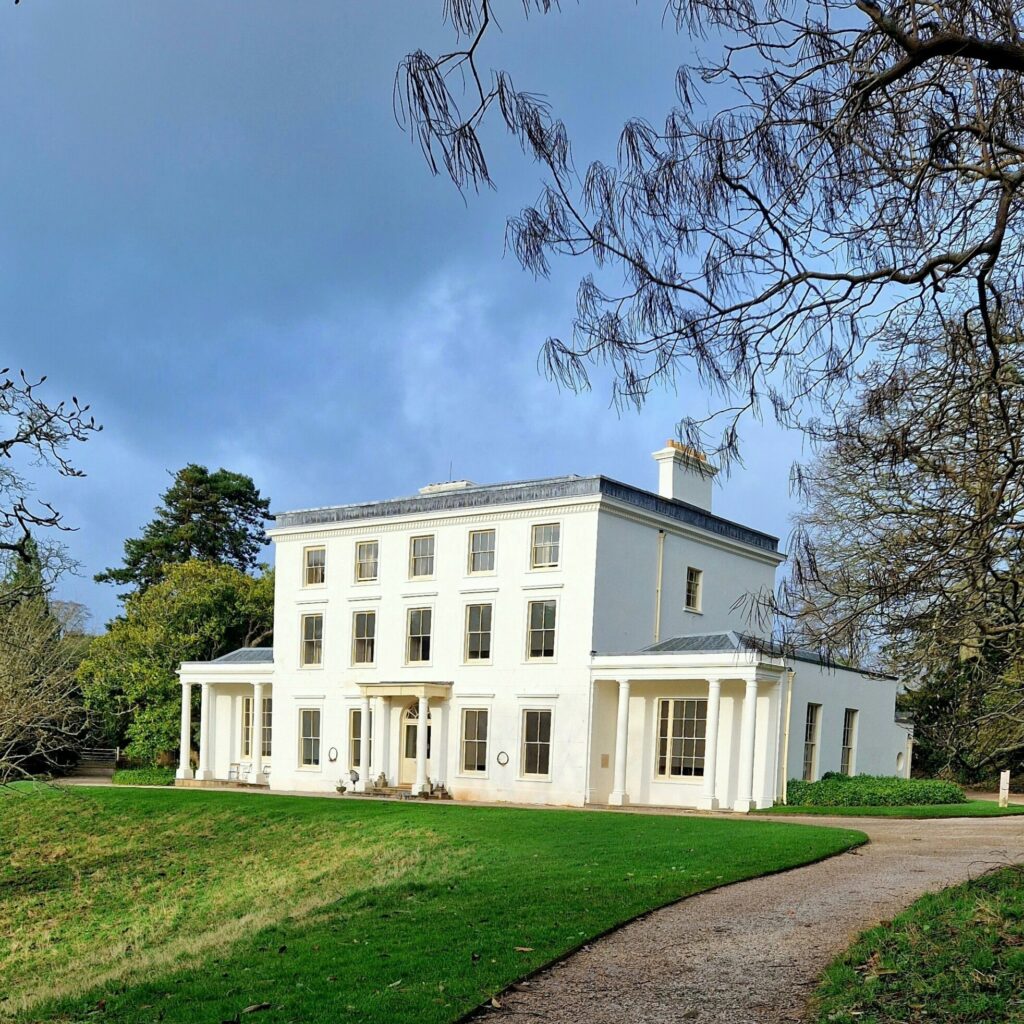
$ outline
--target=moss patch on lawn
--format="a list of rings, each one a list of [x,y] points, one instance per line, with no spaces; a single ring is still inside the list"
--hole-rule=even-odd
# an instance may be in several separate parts
[[[827,970],[817,996],[814,1020],[820,1024],[905,1024],[942,1021],[946,1024],[1007,1024],[1024,1020],[1024,871],[1020,866],[996,872],[971,882],[923,897],[891,922],[866,932],[855,945]]]
[[[711,887],[820,859],[864,841],[860,832],[751,821],[286,797],[188,790],[76,788],[70,791],[37,790],[3,797],[0,866],[0,1018],[23,1021],[102,1019],[107,1024],[235,1020],[247,1007],[267,1005],[253,1018],[261,1024],[353,1022],[451,1022],[522,976],[639,913]]]

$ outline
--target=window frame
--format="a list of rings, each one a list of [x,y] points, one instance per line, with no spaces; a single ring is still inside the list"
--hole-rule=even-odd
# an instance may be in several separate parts
[[[353,579],[354,584],[370,584],[380,582],[380,543],[379,538],[366,538],[360,540],[356,540],[354,546]],[[360,575],[360,565],[369,563],[371,559],[360,557],[361,548],[368,545],[374,545],[376,550],[375,556],[372,560],[375,564],[375,574],[371,577],[364,577]]]
[[[326,586],[326,544],[303,546],[302,565],[302,589],[311,589],[322,588]],[[323,552],[323,563],[317,567],[311,567],[309,563],[309,555],[314,552]],[[311,568],[319,568],[321,576],[320,581],[310,582],[309,575]]]
[[[494,603],[490,601],[476,601],[465,604],[463,646],[463,664],[470,666],[492,664],[494,639]],[[470,636],[474,632],[482,636],[485,630],[470,631],[471,610],[474,608],[489,608],[489,627],[486,632],[488,637],[488,654],[486,658],[470,658]]]
[[[527,601],[526,610],[525,649],[524,653],[525,661],[529,663],[553,663],[557,660],[558,646],[558,627],[560,616],[560,606],[558,598],[532,598]],[[532,623],[532,606],[540,604],[546,605],[550,604],[554,606],[555,621],[552,630],[553,635],[551,648],[552,652],[551,656],[543,655],[535,657],[531,655],[533,630]],[[541,626],[540,631],[545,632],[547,627]]]
[[[321,612],[305,612],[300,614],[300,641],[299,664],[300,669],[322,669],[324,662],[324,642],[325,614]],[[306,638],[306,620],[320,618],[320,633],[319,637]],[[306,661],[307,643],[315,645],[312,649],[319,651],[319,658],[315,661]]]
[[[812,701],[808,701],[805,711],[803,749],[801,777],[802,781],[812,782],[817,779],[819,764],[822,705]],[[815,708],[813,724],[811,720],[811,708]],[[810,749],[811,757],[810,764],[808,764],[808,749]],[[808,738],[808,730],[813,730],[813,736]]]
[[[491,709],[487,707],[473,705],[460,708],[460,729],[458,774],[469,778],[486,778],[489,774],[488,760],[490,739]],[[471,743],[483,746],[483,769],[472,769],[466,767],[466,756],[467,746]],[[476,716],[477,733],[472,740],[467,738],[467,717],[471,714]],[[481,714],[485,716],[484,739],[479,739],[479,723]],[[479,750],[476,757],[479,763]]]
[[[436,533],[412,535],[409,539],[408,579],[413,580],[431,580],[435,578],[436,560]],[[415,555],[415,542],[430,540],[430,555]],[[430,569],[429,573],[415,573],[416,559],[429,559]]]
[[[703,593],[703,580],[704,570],[697,567],[688,565],[687,569],[684,594],[684,605],[685,611],[693,613],[702,613]],[[691,573],[695,574],[695,581],[696,599],[692,604],[690,600],[691,578]]]
[[[321,705],[308,705],[298,707],[298,761],[297,770],[309,772],[322,772],[322,754],[323,710]],[[317,759],[308,763],[304,763],[304,744],[307,739],[316,743]],[[305,723],[304,715],[316,713],[317,730],[315,734],[311,731],[308,738],[304,731]]]
[[[253,708],[254,700],[252,696],[242,696],[241,712],[240,760],[250,760],[253,756]]]
[[[554,744],[555,722],[554,708],[547,706],[536,706],[528,705],[520,709],[518,764],[518,780],[528,782],[550,782],[552,778],[552,764]],[[527,716],[534,713],[547,714],[549,721],[548,738],[547,742],[548,752],[548,774],[534,774],[526,772],[527,730]]]
[[[434,610],[432,605],[417,605],[406,608],[405,649],[404,665],[414,667],[428,667],[432,665],[434,649],[433,640]],[[417,612],[421,613],[428,612],[430,619],[430,632],[417,634],[421,641],[424,636],[428,638],[428,649],[429,657],[421,660],[412,660],[410,656],[412,651],[412,615]]]
[[[361,717],[362,709],[358,707],[349,708],[348,725],[348,758],[350,771],[358,770],[359,766],[355,756],[355,750],[361,742]],[[368,766],[373,766],[373,737],[374,719],[373,710],[371,707],[368,712]],[[356,716],[360,716],[360,729],[355,728]]]
[[[692,785],[703,782],[706,775],[707,761],[706,754],[708,697],[668,695],[656,697],[654,739],[655,739],[653,773],[654,781],[661,783],[684,784]],[[695,770],[688,774],[673,775],[671,771],[673,757],[672,748],[672,741],[677,739],[682,740],[684,752],[687,738],[704,744],[703,752],[699,757],[701,762],[699,775]],[[661,746],[663,739],[661,734],[662,716],[662,705],[666,703],[673,705],[677,702],[683,703],[682,728],[682,736],[673,736],[674,708],[670,706],[668,719],[669,735],[664,738],[666,742],[666,771],[663,775],[658,767],[661,757]],[[696,713],[700,710],[699,705],[703,703],[703,719],[697,713],[692,720],[696,723],[703,722],[704,730],[702,734],[697,734],[696,729],[693,737],[685,736],[686,704],[696,704]],[[684,769],[687,755],[682,752],[680,767]],[[699,756],[695,753],[689,756],[692,762],[696,762]],[[690,766],[696,770],[695,763]]]
[[[272,758],[273,740],[273,695],[263,697],[261,702],[260,727],[261,759],[265,762]]]
[[[376,608],[353,609],[352,618],[352,626],[350,656],[350,663],[352,667],[376,667],[377,612]],[[373,631],[372,636],[359,636],[357,630],[357,623],[360,616],[373,617]],[[357,657],[357,645],[361,641],[365,644],[368,640],[372,648],[372,658],[367,661],[360,661]]]
[[[497,568],[496,556],[497,536],[497,529],[492,527],[473,530],[468,531],[467,542],[467,576],[491,576],[496,574]],[[489,533],[494,541],[489,551],[485,550],[474,552],[473,547],[473,539],[477,536],[482,536]],[[473,569],[473,563],[474,554],[487,554],[491,556],[492,567],[488,569]]]
[[[529,565],[530,571],[537,571],[541,572],[559,570],[562,566],[561,520],[552,520],[531,524],[529,555]],[[538,547],[553,547],[557,547],[557,558],[554,562],[538,563],[535,557]],[[547,528],[557,528],[558,536],[554,545],[549,541],[543,544],[538,545],[536,538],[536,531]]]
[[[845,708],[844,712],[841,741],[840,773],[853,777],[856,773],[856,754],[859,720],[859,709],[853,708]]]

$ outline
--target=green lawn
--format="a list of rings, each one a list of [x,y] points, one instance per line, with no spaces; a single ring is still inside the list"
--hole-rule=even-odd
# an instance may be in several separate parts
[[[827,970],[816,1000],[817,1024],[907,1024],[911,1022],[946,1022],[952,1024],[1017,1024],[1024,1019],[1024,871],[1020,867],[1005,869],[963,885],[923,897],[891,922],[864,933],[855,945]]]
[[[860,832],[743,820],[301,798],[189,790],[76,788],[0,794],[0,1018],[19,1021],[204,1022],[234,1021],[248,1007],[270,1004],[251,1018],[256,1024],[360,1021],[419,1024],[452,1021],[526,973],[645,910],[708,888],[818,859],[864,841]]]
[[[777,806],[757,812],[761,814],[784,815],[814,815],[866,817],[929,818],[989,817],[1024,814],[1024,805],[1011,805],[1007,808],[999,808],[997,801],[981,800],[969,800],[963,803],[903,806],[859,806],[855,807],[797,806]]]

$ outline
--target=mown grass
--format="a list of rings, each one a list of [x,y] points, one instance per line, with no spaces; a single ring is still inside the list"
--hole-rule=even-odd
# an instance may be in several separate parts
[[[1024,1019],[1024,871],[1020,866],[999,871],[971,882],[923,897],[891,922],[866,932],[842,958],[828,968],[816,996],[815,1020],[820,1024],[912,1024],[941,1021],[950,1024],[1016,1024]]]
[[[454,1020],[517,978],[647,909],[711,887],[822,858],[864,841],[862,833],[754,821],[335,800],[181,790],[79,789],[0,796],[0,1017],[21,1021],[182,1022],[235,1020],[246,1007],[268,1004],[254,1019],[259,1022],[444,1022]]]
[[[963,803],[947,805],[871,806],[840,807],[824,806],[777,806],[757,812],[761,814],[782,815],[811,815],[865,817],[928,818],[991,817],[1024,814],[1024,805],[1012,805],[1001,809],[996,801],[980,800],[969,800]]]

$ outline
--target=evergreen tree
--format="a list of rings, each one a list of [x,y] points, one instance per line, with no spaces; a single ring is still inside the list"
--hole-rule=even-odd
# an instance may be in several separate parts
[[[155,509],[155,518],[144,527],[142,536],[124,541],[124,566],[107,570],[95,576],[96,581],[130,585],[140,593],[164,578],[166,566],[196,560],[226,565],[248,572],[255,568],[261,547],[266,543],[264,524],[269,518],[270,500],[261,496],[251,477],[223,469],[211,473],[205,466],[189,464],[175,474],[172,486],[162,495],[162,504]]]

